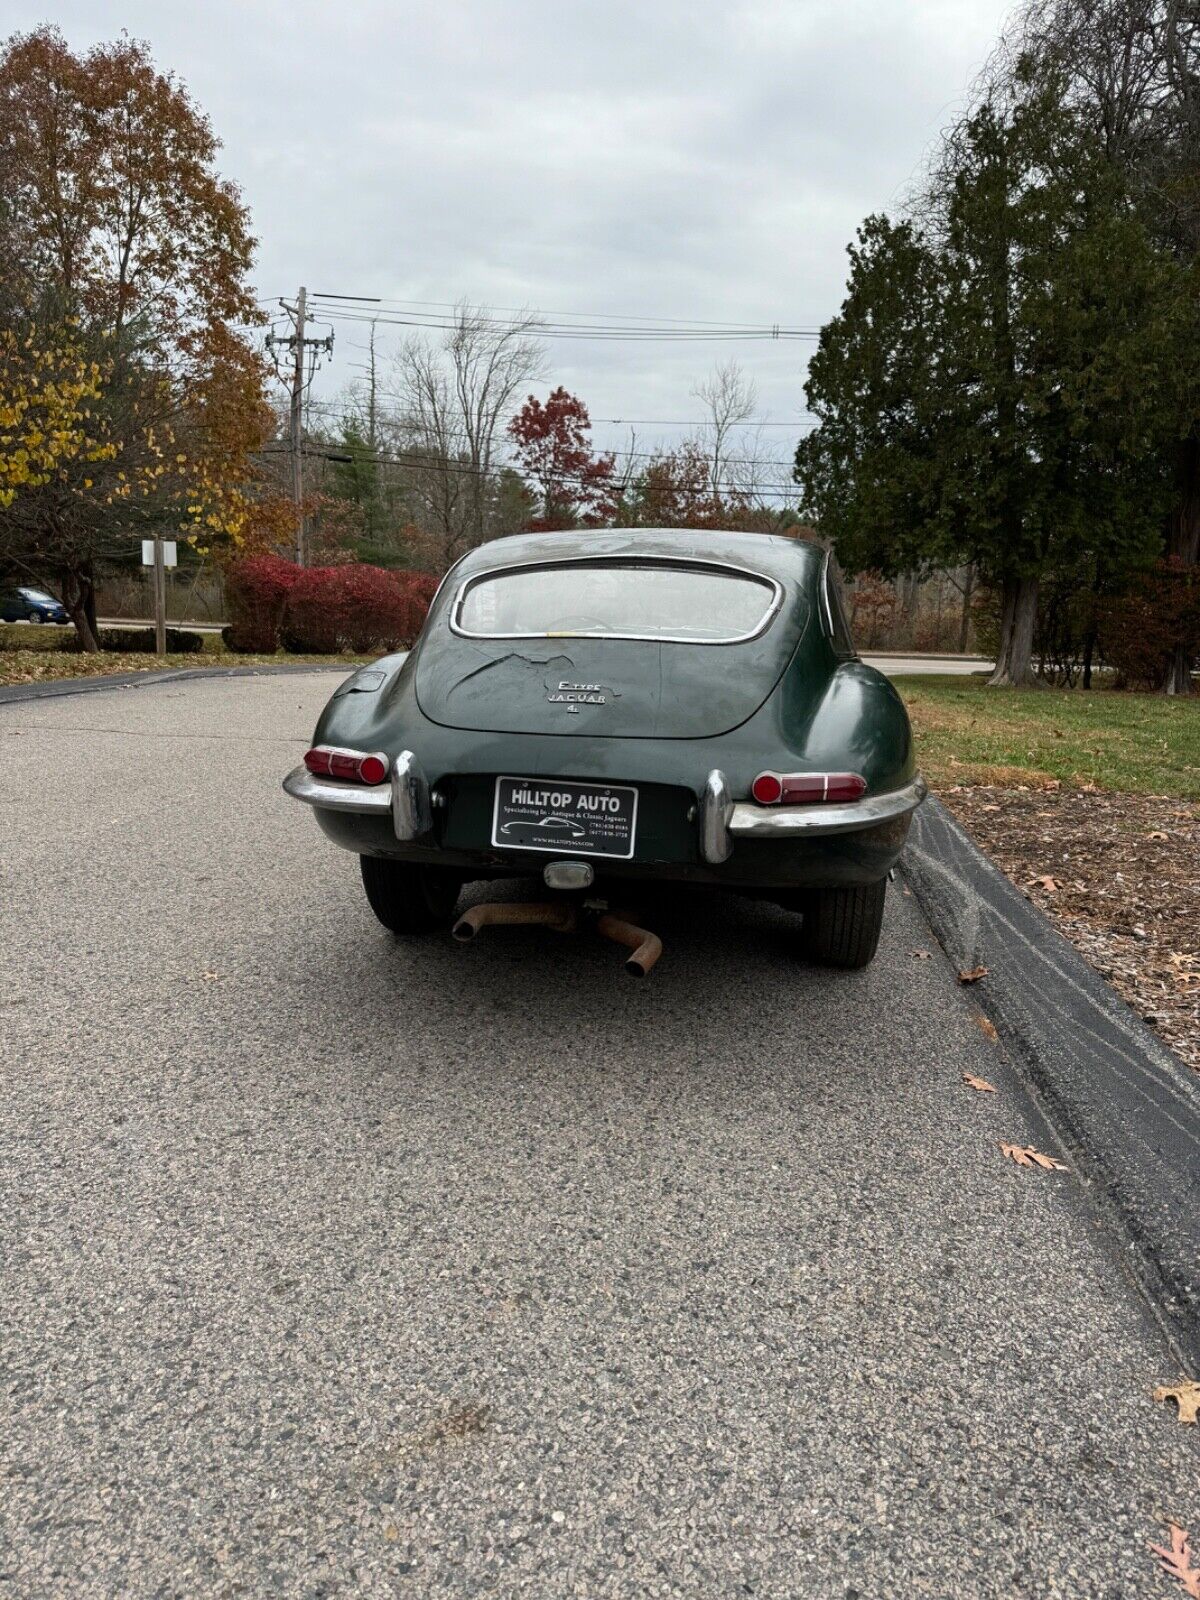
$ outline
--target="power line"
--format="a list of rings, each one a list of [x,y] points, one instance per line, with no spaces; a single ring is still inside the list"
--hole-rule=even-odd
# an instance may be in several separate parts
[[[341,452],[314,447],[310,444],[305,446],[305,455],[310,458],[323,459],[340,464],[391,465],[413,468],[436,475],[451,474],[486,479],[496,477],[506,468],[516,473],[517,469],[506,464],[494,467],[478,467],[470,463],[415,453],[400,454],[366,453],[350,457]],[[795,498],[796,491],[777,484],[747,490],[744,485],[722,481],[708,485],[711,494],[751,494],[756,497]],[[580,474],[559,474],[554,477],[555,484],[567,484],[596,488],[596,483]],[[282,448],[268,446],[261,453],[266,455],[289,453]]]
[[[600,455],[610,455],[624,459],[655,461],[662,460],[667,452],[659,450],[649,450],[645,451],[614,448],[596,452]],[[782,468],[790,466],[790,462],[776,458],[741,458],[729,456],[722,456],[729,465],[739,465],[764,469],[773,467]],[[320,405],[315,404],[311,409],[322,409]]]
[[[582,312],[483,305],[479,308],[484,311],[502,311],[523,319],[527,317],[557,317],[616,323],[647,322],[657,326],[677,324],[693,327],[710,327],[751,329],[777,326],[773,324],[691,318],[634,314]],[[457,311],[465,302],[446,302],[326,293],[316,294],[314,298],[353,301],[402,307],[431,307]]]
[[[712,422],[704,419],[678,419],[671,421],[662,419],[590,418],[593,424],[614,424],[628,426],[668,426],[693,428],[699,430],[713,427]],[[738,427],[761,427],[784,428],[794,430],[820,426],[818,419],[807,418],[791,422],[760,421],[752,420],[734,425]],[[339,417],[348,416],[348,408],[336,402],[311,402],[310,409]],[[407,398],[394,391],[379,390],[379,394],[386,398],[401,400]],[[612,452],[618,455],[643,454],[657,455],[661,452],[630,452],[617,449]],[[402,422],[398,426],[410,426]]]
[[[579,335],[607,333],[661,337],[670,334],[684,338],[724,338],[815,339],[821,330],[787,323],[738,322],[696,317],[649,317],[641,314],[568,310],[541,310],[523,306],[479,306],[478,310],[466,309],[471,321],[490,325],[509,324],[517,317],[516,327],[535,321],[558,333],[569,334],[578,327]],[[347,301],[398,308],[374,313],[370,317],[406,322],[412,318],[430,318],[426,325],[454,328],[463,302],[391,299],[375,294],[316,294],[322,301]],[[337,307],[326,307],[325,315],[338,315]],[[507,312],[507,318],[492,317],[493,312]],[[550,322],[549,318],[569,318],[563,323]],[[634,323],[648,323],[648,329],[637,328]],[[346,315],[365,315],[347,310]],[[450,318],[439,312],[451,312]],[[412,307],[435,307],[422,310]]]
[[[818,339],[820,330],[777,326],[735,327],[730,325],[641,327],[616,325],[551,323],[533,316],[528,323],[472,314],[474,324],[496,332],[523,333],[537,339],[577,339],[604,342],[664,342],[678,344],[714,342],[786,342]],[[369,313],[344,309],[325,303],[319,309],[324,319],[389,326],[400,326],[429,331],[452,331],[459,325],[455,318],[417,312],[405,315],[385,312]]]

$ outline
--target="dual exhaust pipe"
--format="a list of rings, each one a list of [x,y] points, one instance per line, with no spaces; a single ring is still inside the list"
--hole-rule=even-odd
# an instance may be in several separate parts
[[[550,903],[490,902],[473,907],[454,923],[452,934],[460,942],[470,942],[482,928],[490,926],[544,926],[562,934],[576,931],[579,918],[576,906],[568,902]],[[636,925],[625,916],[604,910],[595,920],[596,932],[632,951],[624,963],[627,972],[636,977],[646,976],[662,954],[662,942],[656,935]]]

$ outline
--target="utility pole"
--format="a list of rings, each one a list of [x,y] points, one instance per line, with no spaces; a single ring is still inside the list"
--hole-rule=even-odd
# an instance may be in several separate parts
[[[292,494],[296,516],[296,564],[303,567],[305,559],[306,531],[303,504],[302,406],[304,389],[305,367],[306,287],[300,286],[295,311],[294,360],[290,410],[290,443],[292,462]]]
[[[284,336],[271,331],[266,338],[267,349],[273,351],[279,346],[286,346],[291,352],[289,449],[291,457],[292,494],[296,514],[295,558],[298,565],[304,565],[306,553],[306,526],[303,511],[304,490],[303,471],[303,401],[315,364],[317,350],[332,352],[333,336],[309,337],[306,332],[308,323],[307,290],[301,285],[294,306],[283,300],[281,305],[293,324],[293,332]],[[314,353],[311,363],[308,354],[310,349]]]
[[[153,542],[153,579],[155,626],[155,646],[156,654],[162,657],[166,652],[166,605],[165,556],[163,538],[156,532]]]

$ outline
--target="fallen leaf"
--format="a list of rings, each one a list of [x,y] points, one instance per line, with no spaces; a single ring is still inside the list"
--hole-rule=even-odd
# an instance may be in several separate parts
[[[996,1093],[995,1087],[985,1080],[970,1073],[963,1073],[962,1080],[965,1085],[979,1092]]]
[[[1159,1386],[1152,1391],[1152,1399],[1157,1402],[1176,1401],[1179,1422],[1185,1424],[1197,1424],[1200,1420],[1200,1382],[1184,1380],[1179,1384],[1171,1386]]]
[[[1150,1544],[1151,1551],[1159,1557],[1164,1570],[1183,1585],[1185,1593],[1194,1600],[1200,1600],[1200,1570],[1192,1565],[1189,1537],[1186,1531],[1171,1520],[1168,1524],[1171,1542],[1169,1549]]]
[[[1156,830],[1150,832],[1147,836],[1148,840],[1168,842],[1169,836],[1165,831]]]
[[[988,974],[989,968],[981,965],[971,969],[959,971],[957,975],[959,983],[966,985],[975,983]]]
[[[1000,1140],[999,1145],[1003,1155],[1023,1167],[1038,1167],[1044,1170],[1068,1170],[1065,1164],[1031,1147],[1023,1147]]]
[[[976,1025],[987,1038],[994,1042],[998,1042],[998,1033],[993,1023],[981,1013],[976,1013],[973,1019]]]
[[[220,974],[214,971],[203,971],[200,977],[205,981],[215,981],[219,980]]]
[[[1053,876],[1046,874],[1037,877],[1031,880],[1031,884],[1038,886],[1049,893],[1056,892],[1059,886]]]

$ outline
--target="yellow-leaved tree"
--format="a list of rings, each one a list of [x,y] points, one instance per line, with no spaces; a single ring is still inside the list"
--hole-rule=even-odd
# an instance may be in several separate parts
[[[272,487],[261,480],[252,459],[274,427],[265,395],[266,371],[248,333],[261,319],[249,280],[254,242],[240,194],[214,168],[219,145],[208,121],[177,80],[157,70],[145,44],[125,38],[75,55],[55,28],[11,38],[0,53],[0,169],[6,173],[0,235],[0,564],[57,586],[85,649],[97,649],[94,594],[97,567],[130,558],[140,539],[153,533],[186,537],[203,546],[269,540],[291,515]]]

